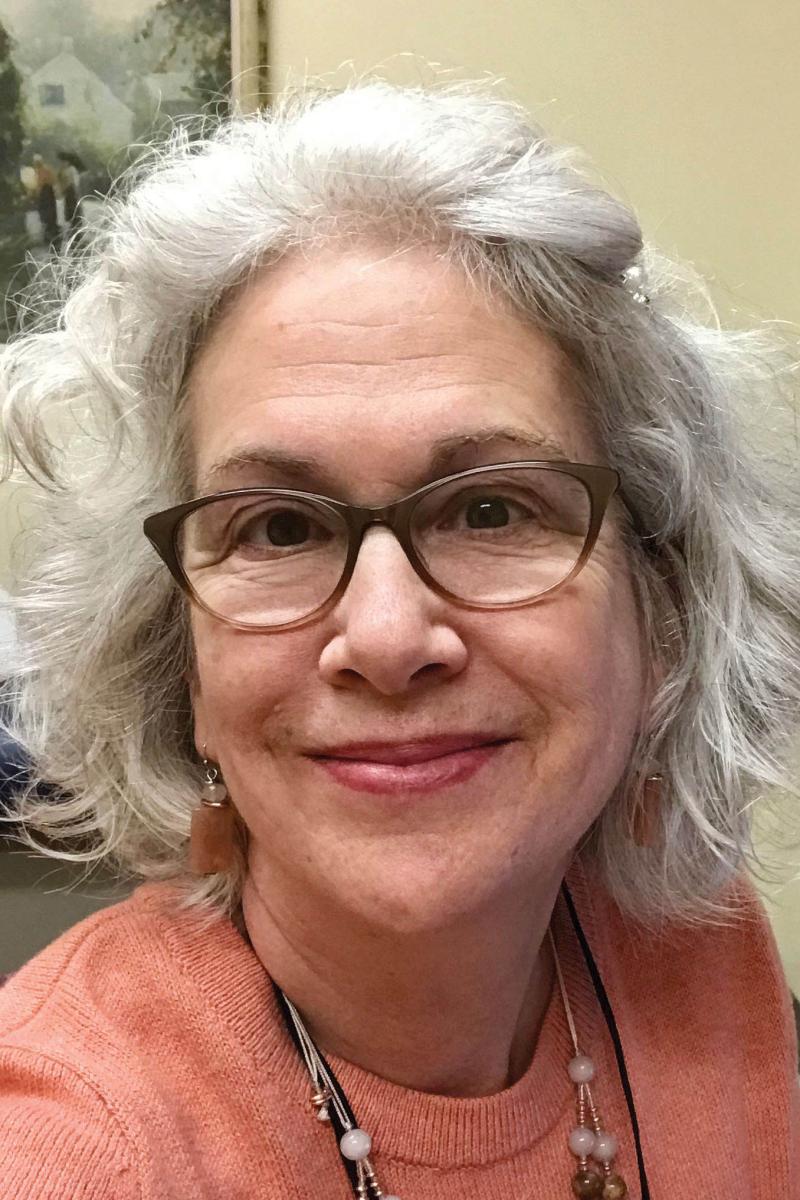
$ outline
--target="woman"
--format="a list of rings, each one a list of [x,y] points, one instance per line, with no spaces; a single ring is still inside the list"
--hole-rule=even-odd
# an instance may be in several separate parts
[[[112,861],[146,882],[130,898],[72,929],[11,980],[0,997],[0,1107],[5,1185],[15,1197],[474,1197],[798,1195],[800,1122],[789,995],[763,909],[745,875],[753,798],[782,779],[800,693],[800,583],[796,516],[776,471],[750,458],[735,427],[736,402],[774,401],[790,379],[784,352],[766,336],[708,329],[681,307],[675,271],[642,243],[636,220],[509,104],[478,88],[403,89],[376,82],[288,101],[273,114],[232,121],[203,143],[177,140],[118,204],[53,328],[21,339],[6,359],[6,452],[38,481],[42,510],[18,611],[27,660],[14,730],[61,799],[22,801],[27,837],[57,855]]]
[[[40,220],[44,242],[51,249],[56,249],[59,241],[59,229],[57,215],[56,182],[56,174],[50,166],[45,163],[41,155],[36,154],[32,157],[36,183],[36,199],[37,209]]]
[[[65,151],[58,151],[58,157],[60,164],[58,175],[64,201],[64,225],[68,235],[77,232],[80,226],[80,213],[79,208],[81,181],[81,172],[85,170],[85,166],[78,156]]]

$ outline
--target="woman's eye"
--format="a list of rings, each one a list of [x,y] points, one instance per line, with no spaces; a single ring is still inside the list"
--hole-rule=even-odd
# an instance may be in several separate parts
[[[465,515],[470,528],[494,528],[508,525],[513,519],[513,509],[519,509],[519,506],[500,497],[489,497],[471,501],[467,507]]]
[[[249,518],[234,530],[233,542],[236,547],[255,547],[262,550],[269,549],[277,550],[307,547],[311,543],[319,543],[326,540],[331,535],[325,528],[306,513],[291,509],[273,509]]]
[[[480,530],[506,527],[524,520],[535,519],[536,515],[531,506],[509,497],[498,495],[484,495],[465,500],[460,500],[445,513],[443,524],[455,524],[463,528]]]

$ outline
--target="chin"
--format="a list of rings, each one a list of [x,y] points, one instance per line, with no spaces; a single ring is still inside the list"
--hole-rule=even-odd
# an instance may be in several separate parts
[[[394,863],[391,871],[387,871],[385,859],[374,871],[367,866],[360,872],[358,887],[349,893],[349,904],[365,922],[381,932],[409,936],[431,933],[451,927],[488,905],[501,888],[500,870],[495,874],[484,861],[479,872],[463,871],[463,864],[440,857],[438,862],[427,862],[419,857],[409,863]]]

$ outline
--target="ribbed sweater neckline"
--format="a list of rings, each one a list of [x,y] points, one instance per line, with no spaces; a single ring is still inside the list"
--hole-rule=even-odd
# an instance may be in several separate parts
[[[452,1097],[417,1091],[395,1084],[337,1056],[326,1054],[360,1122],[380,1144],[382,1157],[432,1167],[470,1166],[505,1160],[531,1149],[561,1120],[566,1138],[574,1122],[574,1090],[566,1066],[574,1053],[558,986],[555,979],[531,1063],[516,1084],[490,1096],[470,1098]],[[163,944],[214,1018],[207,1026],[210,1037],[216,1025],[220,1036],[233,1036],[266,1086],[278,1089],[294,1109],[309,1097],[309,1078],[284,1026],[269,977],[257,956],[229,919],[221,918],[210,928],[202,928],[194,913],[175,909],[165,885],[153,884],[139,888],[140,899],[159,914]],[[590,1054],[597,1038],[603,1036],[596,998],[561,895],[555,906],[552,927],[582,1050]],[[590,886],[582,863],[575,862],[566,877],[589,943],[597,957],[597,931]]]

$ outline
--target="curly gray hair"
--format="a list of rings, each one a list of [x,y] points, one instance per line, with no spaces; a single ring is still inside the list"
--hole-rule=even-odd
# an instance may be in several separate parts
[[[489,295],[505,294],[523,318],[549,333],[568,354],[609,464],[617,468],[639,532],[628,535],[634,580],[658,686],[628,771],[584,841],[616,901],[642,921],[713,919],[723,913],[719,888],[753,851],[751,810],[767,789],[789,786],[787,762],[800,701],[800,520],[788,470],[750,448],[743,417],[792,405],[792,363],[788,347],[771,330],[724,331],[696,309],[703,288],[686,272],[644,244],[634,215],[592,180],[576,151],[555,144],[515,105],[481,84],[407,89],[369,80],[337,93],[307,90],[283,98],[272,111],[176,133],[118,188],[92,246],[63,263],[57,302],[38,310],[38,323],[9,346],[2,359],[3,448],[9,470],[20,466],[35,480],[40,516],[26,538],[24,573],[16,600],[22,648],[11,727],[58,798],[31,787],[20,799],[23,841],[54,856],[94,863],[105,859],[138,877],[175,879],[184,886],[184,904],[231,911],[238,901],[245,867],[245,840],[232,873],[194,880],[186,869],[187,840],[197,781],[187,677],[192,660],[184,602],[141,534],[142,517],[189,496],[183,436],[186,368],[226,298],[251,275],[294,248],[307,249],[331,237],[376,236],[400,246],[430,243]],[[657,844],[645,849],[631,839],[632,818],[653,762],[666,777]],[[643,270],[649,304],[630,282],[630,268]]]

